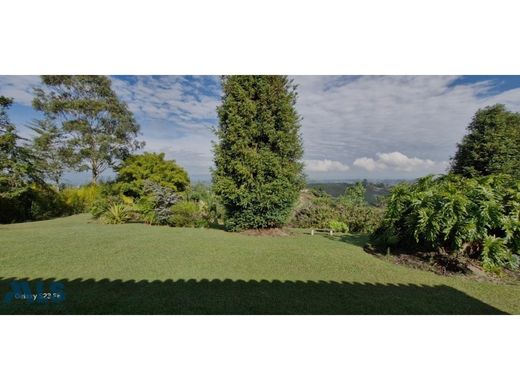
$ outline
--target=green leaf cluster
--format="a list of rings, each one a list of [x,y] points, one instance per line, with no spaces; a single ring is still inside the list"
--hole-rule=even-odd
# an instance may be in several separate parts
[[[188,188],[190,181],[187,172],[173,160],[165,160],[165,153],[154,153],[146,152],[143,154],[137,155],[133,155],[124,160],[121,165],[117,168],[117,177],[116,186],[126,195],[134,197],[138,197],[144,195],[145,182],[150,181],[177,192],[183,192]]]
[[[520,182],[508,175],[492,175],[475,178],[466,178],[459,175],[450,174],[442,176],[427,176],[412,184],[403,183],[393,188],[389,198],[383,224],[373,237],[385,245],[409,249],[434,250],[446,253],[457,254],[463,253],[478,258],[484,262],[496,264],[513,268],[518,266],[518,256],[520,248]]]

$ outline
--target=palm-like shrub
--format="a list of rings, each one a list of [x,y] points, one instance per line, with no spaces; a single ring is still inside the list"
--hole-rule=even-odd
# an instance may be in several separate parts
[[[514,267],[518,266],[518,258],[520,231],[519,217],[520,211],[520,184],[509,176],[501,175],[469,179],[454,175],[445,176],[428,176],[413,184],[400,184],[393,189],[388,201],[387,209],[382,227],[375,234],[376,242],[389,246],[422,250],[434,250],[450,254],[465,253],[479,258],[486,264]]]
[[[101,216],[101,221],[106,224],[123,224],[127,222],[131,219],[131,209],[128,205],[121,203],[117,203],[110,206],[106,212]]]

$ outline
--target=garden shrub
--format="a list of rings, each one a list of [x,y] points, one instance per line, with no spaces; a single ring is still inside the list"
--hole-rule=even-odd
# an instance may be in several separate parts
[[[71,214],[71,211],[61,195],[50,186],[45,186],[32,184],[14,194],[0,194],[0,223],[6,223],[21,222],[31,220],[43,220]]]
[[[100,219],[103,223],[108,224],[123,224],[131,220],[131,209],[128,205],[121,203],[117,203],[109,206],[107,210],[103,213]]]
[[[68,187],[63,189],[61,193],[67,206],[73,214],[88,212],[95,202],[101,195],[102,190],[100,185],[92,184],[78,187]]]
[[[92,215],[96,218],[100,218],[103,214],[107,212],[112,205],[116,204],[121,203],[120,197],[115,195],[99,195],[94,201],[91,206],[89,210]]]
[[[349,229],[347,224],[346,223],[334,220],[333,220],[329,222],[329,228],[337,232],[344,233],[348,233]]]
[[[91,189],[85,192],[85,206],[89,208],[87,209],[95,218],[99,218],[108,211],[111,206],[117,204],[121,203],[129,205],[133,205],[133,200],[125,196],[118,192],[113,183],[110,182],[97,185],[90,185],[87,187],[94,187],[95,191]]]
[[[312,198],[307,204],[302,207],[297,209],[292,219],[291,224],[292,226],[302,228],[327,228],[331,220],[337,219],[337,213],[334,207],[332,198],[325,196],[323,197]]]
[[[428,176],[413,184],[401,184],[393,188],[388,203],[387,209],[382,226],[373,236],[375,243],[389,247],[398,247],[415,250],[437,251],[449,254],[463,253],[479,259],[488,266],[495,265],[516,268],[518,264],[520,229],[519,219],[520,211],[520,183],[506,175],[499,175],[476,178],[465,178],[454,174],[442,176]]]
[[[207,226],[207,221],[204,217],[200,206],[198,202],[184,201],[180,201],[171,207],[172,214],[169,221],[172,226],[181,227],[203,227]]]
[[[380,225],[383,219],[384,209],[380,207],[376,207],[365,204],[354,203],[348,204],[340,202],[336,207],[336,211],[339,219],[348,225],[351,232],[368,234],[374,232]]]
[[[384,210],[358,201],[351,202],[341,198],[336,199],[327,195],[319,197],[313,197],[305,204],[297,209],[290,223],[292,226],[302,228],[328,228],[331,221],[337,221],[346,224],[352,233],[372,233],[377,229],[382,221]]]
[[[180,200],[180,196],[175,191],[168,187],[166,187],[152,181],[145,181],[143,187],[144,195],[139,200],[137,204],[137,211],[140,213],[142,221],[151,224],[164,225],[169,224],[169,220],[172,214],[171,207]]]
[[[218,225],[224,222],[225,214],[224,206],[222,204],[219,197],[214,193],[211,187],[199,183],[191,187],[186,190],[186,200],[198,202],[200,207],[203,218],[207,220],[208,224]]]
[[[132,155],[125,159],[117,169],[117,179],[115,186],[119,192],[132,197],[139,197],[145,195],[150,182],[154,182],[162,187],[170,188],[173,192],[183,192],[188,186],[190,181],[187,172],[173,160],[165,160],[165,153],[154,153],[146,152],[139,155]]]

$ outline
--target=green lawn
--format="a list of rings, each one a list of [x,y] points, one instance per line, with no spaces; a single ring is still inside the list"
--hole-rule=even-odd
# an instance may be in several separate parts
[[[128,313],[247,314],[431,314],[520,313],[520,286],[491,284],[469,280],[462,277],[446,277],[385,262],[364,252],[362,248],[365,238],[353,236],[334,237],[310,235],[301,231],[287,237],[256,237],[210,229],[190,229],[146,226],[141,224],[101,225],[85,214],[55,220],[0,226],[0,313]],[[62,302],[52,303],[3,302],[10,289],[11,281],[28,281],[32,290],[39,280],[47,286],[54,281],[63,282],[66,299]]]

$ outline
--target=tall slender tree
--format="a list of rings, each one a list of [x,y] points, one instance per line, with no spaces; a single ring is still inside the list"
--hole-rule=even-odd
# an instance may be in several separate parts
[[[36,167],[34,154],[31,151],[24,143],[25,140],[17,134],[16,127],[10,122],[7,111],[12,104],[13,100],[0,95],[0,197],[11,198],[18,196],[26,191],[31,183],[42,183],[41,174]]]
[[[290,215],[304,182],[302,158],[303,149],[300,131],[300,118],[295,107],[297,95],[295,84],[285,76],[223,76],[222,80],[223,94],[222,103],[218,108],[219,125],[215,130],[218,141],[214,146],[214,156],[215,168],[212,172],[215,192],[221,197],[227,215],[226,224],[229,230],[239,230],[255,228],[269,228],[282,226]]]
[[[45,179],[53,183],[56,190],[60,190],[62,176],[65,170],[68,157],[67,155],[68,151],[63,145],[63,134],[57,126],[51,121],[47,119],[38,119],[31,122],[28,127],[35,132],[31,147],[33,152],[37,158],[37,162],[42,173]]]
[[[110,79],[105,76],[41,76],[45,88],[36,88],[33,103],[34,108],[44,113],[48,119],[57,123],[59,128],[63,133],[63,144],[67,152],[69,166],[80,171],[90,171],[92,175],[92,182],[96,183],[103,171],[125,158],[133,151],[144,145],[136,140],[139,133],[139,127],[132,114],[125,103],[119,99],[112,89]]]

